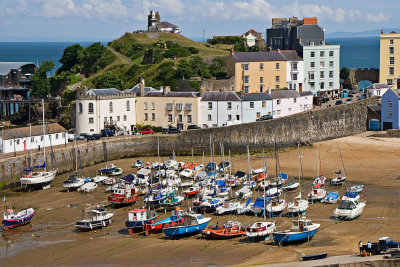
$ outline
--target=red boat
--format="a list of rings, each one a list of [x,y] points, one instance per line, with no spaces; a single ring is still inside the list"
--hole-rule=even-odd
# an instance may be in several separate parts
[[[143,229],[144,230],[146,235],[153,232],[162,232],[162,229],[166,227],[170,227],[174,226],[181,225],[184,223],[185,219],[182,217],[183,213],[181,209],[177,208],[172,212],[172,216],[158,222],[153,223],[155,222],[149,224],[147,223],[144,224]]]
[[[225,239],[238,237],[246,235],[246,233],[242,227],[240,222],[234,221],[229,221],[223,226],[218,227],[215,229],[210,228],[203,230],[203,235],[204,235],[211,238],[220,239]]]
[[[193,196],[199,193],[200,191],[200,187],[198,186],[192,186],[187,189],[183,191],[183,194],[187,196]]]
[[[265,181],[264,180],[264,173],[262,172],[260,173],[259,173],[253,176],[252,179],[257,182]],[[267,178],[266,176],[265,178]]]
[[[124,185],[118,188],[113,190],[113,191],[108,197],[108,202],[118,205],[135,203],[138,198],[139,198],[139,194],[136,192],[136,188],[134,187]]]

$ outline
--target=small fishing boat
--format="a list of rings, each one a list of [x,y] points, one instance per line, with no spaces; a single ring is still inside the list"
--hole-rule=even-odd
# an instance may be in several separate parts
[[[90,182],[86,183],[76,190],[79,192],[88,193],[89,193],[93,191],[97,188],[97,184],[93,182]]]
[[[181,225],[168,227],[163,228],[163,232],[166,238],[179,237],[187,235],[192,235],[200,233],[201,231],[205,229],[211,219],[210,217],[203,217],[203,215],[199,214],[186,214],[182,216],[185,222]]]
[[[328,193],[324,199],[323,198],[322,202],[331,204],[335,204],[336,203],[340,200],[338,192],[328,192]]]
[[[184,197],[177,195],[176,196],[176,192],[172,193],[169,193],[164,199],[160,201],[160,206],[164,208],[168,208],[175,207],[181,205],[184,199]]]
[[[165,227],[175,226],[183,224],[185,218],[182,217],[183,213],[182,209],[176,208],[173,212],[172,210],[172,215],[169,217],[160,221],[151,223],[145,223],[143,227],[143,230],[148,234],[152,232],[160,232]]]
[[[246,235],[246,231],[244,231],[244,230],[241,223],[237,221],[228,221],[227,223],[223,225],[223,227],[219,229],[211,230],[211,229],[207,231],[207,235],[211,238],[218,239],[228,239],[232,238],[239,237]]]
[[[91,230],[97,228],[101,228],[105,227],[110,224],[111,224],[112,220],[113,215],[114,217],[114,212],[107,212],[106,210],[102,209],[93,209],[95,210],[90,210],[89,213],[93,216],[90,218],[86,219],[76,222],[75,227],[79,230]]]
[[[284,199],[271,198],[269,202],[266,205],[266,210],[268,213],[275,214],[280,214],[286,209],[287,205]]]
[[[209,198],[211,199],[206,199],[202,201],[198,207],[202,210],[206,212],[215,211],[218,207],[223,205],[224,204],[224,200],[220,198]]]
[[[185,190],[182,191],[183,194],[188,197],[193,196],[199,193],[200,191],[200,187],[195,185],[196,186],[191,186]]]
[[[363,190],[364,186],[365,185],[355,185],[350,187],[346,190],[349,192],[354,192],[359,193]]]
[[[282,190],[287,191],[295,190],[295,189],[299,187],[300,184],[298,182],[292,181],[282,187]]]
[[[318,254],[308,255],[304,255],[303,253],[302,258],[303,261],[314,260],[323,259],[327,257],[328,253],[320,253]]]
[[[308,194],[308,198],[310,202],[316,202],[321,201],[325,198],[326,194],[326,190],[321,188],[315,188]]]
[[[263,240],[267,240],[271,234],[275,231],[275,223],[273,222],[264,221],[262,222],[256,222],[251,225],[248,226],[246,230],[246,234],[248,238],[249,238],[253,241]]]
[[[317,232],[319,230],[320,224],[315,224],[309,219],[302,217],[292,222],[292,226],[290,230],[273,232],[273,236],[274,242],[283,245],[291,243],[298,242],[307,241],[311,239]]]
[[[287,211],[291,214],[293,215],[296,214],[302,214],[305,212],[309,205],[308,201],[304,199],[301,199],[301,193],[299,196],[295,198],[293,202],[288,203],[287,207]]]
[[[116,167],[115,166],[114,164],[107,164],[105,168],[102,168],[98,170],[98,173],[103,174],[109,174],[114,171]]]
[[[138,160],[132,164],[132,167],[135,168],[142,168],[145,164],[143,160]]]
[[[96,176],[92,178],[91,177],[91,182],[93,182],[97,184],[102,183],[106,180],[110,178],[109,177],[104,175],[98,175]]]
[[[118,176],[122,174],[123,173],[123,169],[121,168],[116,168],[110,173],[108,174],[111,176]]]
[[[125,222],[125,224],[128,229],[137,230],[142,230],[144,225],[146,224],[150,224],[154,223],[154,221],[158,216],[156,212],[151,212],[146,209],[134,209],[128,212],[128,218]]]
[[[366,204],[365,202],[353,199],[348,199],[346,200],[342,200],[339,204],[338,208],[335,209],[334,213],[334,217],[341,220],[351,220],[356,218],[360,216],[361,215]]]
[[[235,197],[238,199],[243,199],[251,197],[252,193],[252,192],[251,188],[247,187],[242,187],[242,188],[236,191],[235,193]]]
[[[136,188],[130,185],[123,185],[119,187],[113,190],[114,191],[110,194],[109,194],[107,199],[109,203],[116,205],[122,205],[131,204],[135,203],[138,198],[139,198],[139,194],[136,193]]]
[[[346,192],[342,198],[342,200],[348,200],[352,199],[359,200],[360,198],[359,194],[356,192]]]
[[[30,223],[31,220],[35,214],[35,212],[33,208],[29,208],[18,212],[16,215],[12,209],[8,209],[4,212],[3,217],[3,228],[5,229],[9,229],[24,225]]]
[[[238,209],[242,208],[243,205],[239,202],[229,202],[231,203],[226,203],[221,206],[217,207],[215,211],[215,214],[218,215],[232,214],[237,213]]]
[[[194,176],[195,172],[194,170],[190,169],[186,168],[188,169],[185,169],[179,173],[179,175],[184,177],[187,178],[192,178]]]
[[[63,182],[63,186],[67,191],[79,189],[77,188],[81,187],[84,183],[84,179],[82,178],[78,178],[78,176],[77,174],[73,174],[68,177],[68,179]]]

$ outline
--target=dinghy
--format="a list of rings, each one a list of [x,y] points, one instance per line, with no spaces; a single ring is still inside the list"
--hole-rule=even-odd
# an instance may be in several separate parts
[[[271,234],[275,231],[275,223],[273,222],[263,221],[265,222],[256,222],[251,225],[247,226],[246,233],[247,237],[253,241],[263,240],[267,240]]]
[[[4,212],[3,217],[3,228],[5,229],[9,229],[21,226],[30,223],[31,220],[35,214],[35,213],[34,209],[30,208],[18,212],[17,214],[14,214],[14,211],[12,209],[8,209]]]
[[[108,174],[111,176],[118,176],[122,174],[123,173],[123,169],[121,168],[116,168],[110,173]]]
[[[77,188],[81,187],[84,183],[84,179],[80,178],[79,179],[77,174],[73,174],[68,177],[68,179],[63,182],[63,186],[67,191],[79,189]]]
[[[365,185],[355,185],[350,187],[346,190],[349,192],[354,192],[359,193],[363,190],[364,186]]]
[[[86,183],[79,188],[78,188],[77,192],[89,193],[93,191],[97,188],[97,184],[93,182],[90,182]]]
[[[282,187],[282,190],[287,191],[295,190],[295,189],[299,187],[300,184],[294,181],[290,182]]]
[[[244,236],[246,233],[243,228],[240,222],[236,221],[228,221],[227,223],[223,225],[223,227],[219,229],[211,230],[207,231],[207,235],[211,238],[218,239],[227,239]]]
[[[93,216],[90,218],[86,219],[76,222],[75,227],[79,230],[91,230],[97,228],[101,228],[105,227],[110,224],[111,224],[112,220],[113,215],[114,217],[114,212],[107,212],[106,210],[102,209],[93,209],[95,210],[90,210],[89,213]]]
[[[148,234],[152,232],[161,232],[164,227],[168,227],[172,226],[181,225],[186,220],[181,216],[183,215],[183,211],[179,208],[175,208],[174,212],[173,210],[171,216],[167,218],[157,222],[149,223],[145,223],[143,227],[143,231],[144,230],[146,234]]]
[[[314,260],[322,259],[326,258],[328,253],[318,253],[320,254],[306,255],[303,254],[302,256],[302,259],[303,261]]]

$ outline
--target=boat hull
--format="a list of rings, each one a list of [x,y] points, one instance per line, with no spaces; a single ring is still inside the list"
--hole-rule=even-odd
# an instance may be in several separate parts
[[[110,224],[111,224],[112,219],[110,218],[102,220],[88,222],[84,221],[80,221],[76,223],[75,227],[79,230],[89,230],[106,227],[107,226]]]
[[[327,253],[319,253],[321,254],[307,255],[302,255],[302,260],[305,261],[312,260],[323,259],[327,257]]]
[[[128,229],[141,230],[142,230],[144,225],[147,224],[151,224],[156,217],[146,220],[138,221],[131,221],[127,220],[126,219],[125,224]]]
[[[165,237],[169,238],[170,237],[177,237],[189,235],[193,235],[197,234],[201,232],[205,229],[208,224],[209,220],[205,222],[200,224],[188,226],[184,226],[172,227],[164,228],[163,230]]]
[[[36,189],[40,189],[40,188],[44,189],[48,187],[51,184],[55,177],[57,172],[56,170],[51,170],[53,171],[48,171],[47,174],[37,177],[24,177],[20,178],[20,183],[22,187],[24,187],[28,188],[28,190]]]
[[[139,197],[139,195],[134,195],[130,197],[122,197],[111,195],[109,196],[108,197],[108,202],[115,205],[125,205],[135,203]]]
[[[292,232],[279,232],[273,233],[273,236],[274,242],[281,244],[287,244],[291,243],[300,242],[311,240],[312,237],[317,233],[319,228],[310,231],[302,232],[290,233]]]
[[[144,224],[143,229],[145,231],[149,233],[152,232],[160,232],[164,229],[163,228],[175,226],[180,225],[184,223],[184,219],[182,217],[178,217],[174,216],[169,218],[168,218],[159,222],[158,222],[151,224]]]
[[[13,219],[7,220],[3,220],[3,225],[4,229],[10,229],[25,225],[29,223],[31,221],[35,214],[35,212],[33,212],[33,213],[23,218]]]

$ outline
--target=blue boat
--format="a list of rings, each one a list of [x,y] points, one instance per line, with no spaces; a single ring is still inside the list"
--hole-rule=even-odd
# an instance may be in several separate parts
[[[250,208],[251,212],[254,212],[252,213],[257,214],[263,212],[266,208],[266,207],[271,200],[271,198],[269,197],[258,197]]]
[[[290,230],[280,231],[273,233],[273,238],[274,242],[280,244],[278,245],[283,245],[298,242],[309,241],[316,233],[319,230],[320,224],[311,223],[312,221],[303,217],[299,219],[294,221]]]
[[[160,192],[162,191],[152,191],[152,189],[150,189],[150,193],[144,198],[144,202],[151,205],[159,205],[161,202],[163,200],[167,197]]]
[[[183,216],[184,220],[184,224],[177,226],[164,228],[163,230],[165,237],[169,238],[174,237],[179,237],[187,235],[192,235],[196,234],[201,233],[201,231],[205,229],[211,219],[210,217],[203,217],[203,215],[199,214],[187,214]]]
[[[213,162],[210,162],[210,164],[209,162],[205,168],[205,171],[210,172],[208,171],[213,171],[217,170],[217,163]]]
[[[154,212],[150,212],[146,209],[135,209],[128,212],[128,218],[125,222],[126,227],[129,229],[138,230],[142,230],[144,225],[154,223],[154,221],[157,217],[157,214]]]
[[[326,253],[318,253],[320,254],[308,255],[302,255],[302,259],[303,261],[314,260],[322,259],[326,258],[328,254]]]
[[[178,208],[172,212],[172,216],[155,223],[144,224],[143,229],[146,233],[147,234],[151,232],[158,232],[162,231],[163,228],[168,227],[179,225],[183,224],[184,220],[182,216],[182,212],[183,211]]]
[[[328,192],[327,196],[323,199],[323,202],[332,204],[337,203],[338,199],[339,201],[339,196],[338,192]]]
[[[35,214],[35,211],[31,208],[29,208],[21,211],[15,215],[12,209],[8,209],[4,212],[3,217],[3,228],[5,229],[9,229],[24,225],[29,223]]]
[[[116,168],[114,164],[110,164],[106,165],[106,167],[98,170],[99,173],[104,174],[108,174],[113,172]]]

